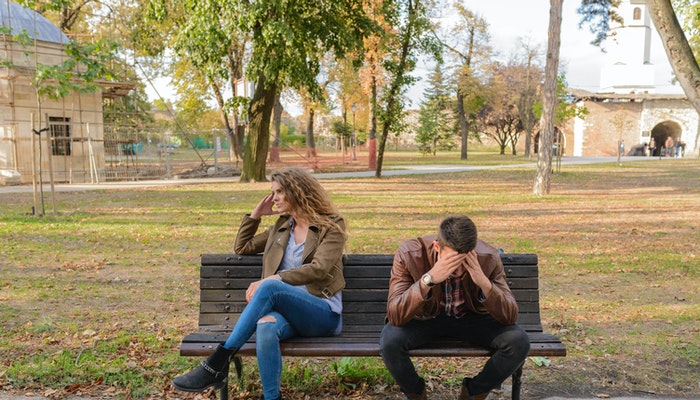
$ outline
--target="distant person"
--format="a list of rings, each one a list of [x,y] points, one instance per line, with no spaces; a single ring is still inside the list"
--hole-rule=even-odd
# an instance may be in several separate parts
[[[665,142],[665,156],[668,157],[672,157],[674,146],[674,139],[670,136],[668,136]]]
[[[418,375],[409,356],[409,351],[445,337],[456,339],[492,349],[494,353],[479,374],[472,378],[464,377],[459,400],[483,400],[523,363],[529,352],[529,338],[522,328],[516,324],[518,305],[507,283],[502,263],[497,249],[478,239],[476,225],[467,216],[450,216],[441,221],[437,234],[406,240],[396,251],[391,272],[387,309],[388,322],[381,331],[380,342],[381,355],[387,368],[406,397],[411,400],[423,400],[427,398],[426,386],[423,379]]]
[[[263,391],[263,399],[281,399],[280,383],[282,370],[280,341],[297,336],[315,337],[337,335],[341,332],[342,290],[345,286],[342,258],[346,237],[344,220],[338,213],[330,198],[317,180],[302,168],[285,168],[272,173],[271,180],[272,192],[264,197],[250,214],[243,217],[234,245],[236,254],[263,254],[262,279],[251,283],[246,292],[246,305],[226,342],[220,344],[211,355],[192,371],[173,380],[173,386],[183,391],[200,392],[212,386],[218,388],[224,385],[228,376],[230,359],[255,332],[256,338],[256,352]],[[256,234],[261,222],[261,216],[280,214],[275,224]]]
[[[652,137],[649,144],[649,156],[654,156],[654,152],[656,148],[656,146],[655,139]]]
[[[619,154],[620,156],[624,156],[625,154],[625,142],[623,139],[620,143]]]

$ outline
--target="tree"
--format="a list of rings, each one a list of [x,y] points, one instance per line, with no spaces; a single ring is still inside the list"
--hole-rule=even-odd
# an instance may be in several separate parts
[[[439,59],[439,46],[432,36],[428,36],[431,24],[427,17],[426,3],[416,0],[405,0],[405,2],[399,2],[394,13],[388,16],[393,25],[397,27],[395,33],[388,39],[386,56],[383,61],[383,65],[386,72],[388,85],[385,89],[381,101],[383,106],[381,110],[377,110],[382,129],[378,150],[377,167],[374,174],[377,178],[381,177],[383,158],[386,142],[390,132],[398,132],[403,114],[403,93],[406,87],[416,79],[409,75],[416,63],[417,54],[421,51],[430,51]]]
[[[331,122],[331,131],[338,139],[343,145],[343,152],[344,150],[344,145],[351,136],[352,132],[352,127],[346,123],[343,119],[336,119]]]
[[[700,59],[700,3],[695,0],[672,0],[673,7],[687,39],[693,53],[694,53],[696,60]]]
[[[329,102],[328,88],[336,79],[337,72],[339,65],[331,54],[326,54],[320,61],[320,71],[316,80],[322,97],[320,99],[313,97],[309,91],[301,87],[300,94],[302,99],[302,103],[307,121],[306,138],[306,156],[311,159],[317,157],[314,135],[314,120],[317,110],[325,111]]]
[[[196,86],[208,88],[216,102],[223,127],[229,134],[231,158],[237,162],[242,154],[242,147],[237,134],[241,109],[246,103],[246,98],[239,93],[237,83],[242,77],[246,43],[249,39],[247,32],[240,29],[235,18],[240,10],[235,2],[222,2],[218,0],[185,0],[177,3],[184,11],[175,13],[183,18],[177,25],[177,34],[173,46],[179,57],[177,61],[180,70],[195,70],[199,79],[192,79],[186,75],[177,81],[181,93],[187,96],[193,93],[202,93]],[[153,14],[152,17],[162,22],[166,14]],[[232,97],[227,100],[224,93],[228,87],[232,90]]]
[[[63,32],[68,32],[81,33],[85,32],[86,28],[79,25],[85,25],[86,17],[96,14],[104,6],[99,0],[77,0],[79,1],[64,0],[41,2],[34,0],[22,0],[17,2],[28,8],[34,8],[35,11],[45,16],[52,15],[59,29]]]
[[[536,67],[536,60],[539,55],[539,48],[536,46],[532,46],[528,40],[521,40],[521,47],[525,54],[526,59],[525,68],[525,79],[524,84],[518,96],[517,107],[521,122],[526,135],[524,155],[529,158],[531,154],[533,131],[535,125],[537,121],[534,108],[537,101],[537,96],[540,91],[540,83],[542,74],[540,69]]]
[[[426,99],[421,106],[420,111],[419,122],[416,137],[421,153],[435,155],[438,149],[450,149],[454,147],[453,139],[456,133],[456,122],[454,108],[455,105],[448,94],[448,89],[442,73],[441,64],[438,62],[433,73],[430,78],[429,85],[425,91],[425,95]]]
[[[274,138],[270,152],[270,162],[280,162],[279,149],[281,142],[281,125],[282,115],[284,110],[283,106],[281,102],[281,94],[278,94],[275,100],[275,104],[273,110],[273,120]]]
[[[265,161],[269,145],[269,129],[270,115],[278,89],[282,87],[297,89],[304,88],[317,100],[322,99],[322,91],[316,79],[319,75],[321,58],[329,52],[340,58],[351,52],[361,53],[363,40],[374,26],[364,13],[360,1],[324,2],[305,0],[281,3],[269,0],[264,0],[251,3],[236,1],[243,4],[239,20],[245,31],[251,32],[251,58],[246,70],[247,76],[256,78],[255,93],[249,108],[250,121],[240,181],[266,181]]]
[[[557,101],[556,94],[561,38],[561,28],[563,0],[550,0],[550,11],[548,36],[542,105],[542,116],[540,122],[541,130],[536,175],[533,187],[533,193],[540,196],[548,194],[551,188],[552,160],[552,148],[554,133],[554,120]]]
[[[372,32],[363,41],[364,54],[363,63],[359,70],[360,84],[368,98],[368,116],[367,120],[368,140],[368,169],[377,170],[377,143],[379,96],[379,88],[384,86],[387,78],[387,72],[382,62],[389,50],[388,39],[394,36],[394,29],[392,25],[393,18],[384,17],[393,7],[384,7],[383,0],[369,0],[366,5],[366,13],[378,27],[377,31]]]
[[[518,141],[523,129],[521,114],[519,107],[520,97],[524,90],[528,73],[526,66],[516,64],[504,65],[494,64],[492,74],[487,84],[489,88],[487,102],[480,114],[480,119],[484,128],[484,133],[498,143],[500,150],[500,154],[505,154],[505,148],[510,145],[513,155],[515,155]]]
[[[450,30],[449,34],[436,34],[442,45],[447,49],[455,61],[454,76],[456,91],[457,111],[461,141],[461,151],[460,158],[465,161],[468,157],[468,140],[470,128],[484,103],[482,92],[483,88],[474,73],[474,64],[487,59],[491,53],[491,49],[488,45],[489,38],[486,21],[474,14],[459,3],[455,3],[454,7],[459,17],[457,24]]]
[[[659,34],[676,77],[691,105],[700,113],[700,69],[698,62],[675,14],[670,0],[650,0],[646,2],[652,20]],[[693,148],[696,152],[700,143],[700,122]],[[700,17],[696,16],[695,23],[700,25]],[[696,2],[694,10],[700,10]],[[695,44],[699,36],[694,36]]]

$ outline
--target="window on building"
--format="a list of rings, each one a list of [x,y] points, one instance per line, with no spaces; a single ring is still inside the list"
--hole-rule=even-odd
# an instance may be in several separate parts
[[[640,20],[641,18],[641,8],[637,7],[633,9],[633,19],[636,20]]]
[[[57,117],[49,117],[49,123],[52,147],[52,155],[57,156],[71,156],[71,143],[70,120],[69,118]]]

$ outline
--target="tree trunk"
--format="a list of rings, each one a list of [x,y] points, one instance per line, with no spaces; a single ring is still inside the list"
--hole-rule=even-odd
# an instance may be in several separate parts
[[[316,157],[316,153],[314,137],[314,121],[315,111],[313,107],[309,107],[308,112],[306,139],[307,157],[311,158]]]
[[[229,149],[230,160],[236,160],[236,167],[239,163],[239,160],[243,158],[243,142],[244,134],[241,134],[241,131],[245,132],[245,126],[240,124],[239,111],[236,107],[231,111],[232,119],[232,123],[233,127],[227,126],[227,130],[230,144]],[[228,49],[228,60],[229,80],[233,93],[233,97],[239,96],[236,83],[242,76],[242,48],[245,47],[245,40],[237,45]],[[225,112],[223,107],[221,112]]]
[[[468,124],[464,107],[464,97],[461,90],[458,87],[457,92],[457,107],[458,111],[459,127],[461,138],[461,153],[460,160],[467,160],[468,156],[467,152],[468,150]]]
[[[245,147],[243,163],[240,180],[241,182],[258,181],[267,181],[266,174],[266,159],[269,146],[269,135],[271,115],[275,104],[276,86],[274,83],[266,86],[265,81],[265,77],[261,75],[258,79],[249,112],[250,117],[248,137]]]
[[[214,82],[210,82],[210,86],[215,96],[220,116],[228,137],[230,145],[229,148],[229,153],[231,157],[231,160],[235,160],[235,166],[238,165],[240,150],[237,138],[229,120],[228,114],[226,111],[225,102],[219,86]],[[237,113],[233,113],[232,117],[233,119],[233,127],[238,125]]]
[[[658,32],[667,55],[676,77],[691,105],[700,113],[700,69],[676,16],[670,0],[648,0],[646,4],[649,10],[651,19]],[[698,137],[696,136],[694,145],[691,151],[697,155],[698,149]]]
[[[458,114],[461,139],[461,160],[467,160],[468,156],[468,137],[469,125],[464,107],[464,99],[465,95],[459,87],[459,81],[458,84],[457,94],[458,108]],[[474,50],[475,33],[476,27],[472,24],[469,30],[469,43],[467,55],[464,59],[465,63],[463,67],[466,67],[465,71],[469,71],[471,75],[471,62]],[[466,78],[467,73],[464,73]]]
[[[270,158],[269,156],[271,162],[280,162],[280,153],[281,131],[281,119],[283,111],[283,107],[280,100],[280,94],[278,93],[275,97],[275,103],[273,111],[273,127],[275,135],[270,150]]]
[[[563,0],[550,0],[550,11],[548,37],[548,45],[546,57],[545,76],[543,95],[543,107],[541,119],[541,131],[536,175],[533,187],[533,193],[540,196],[549,194],[551,183],[552,148],[554,132],[554,121],[557,98],[556,94],[561,34]]]
[[[369,111],[369,135],[368,152],[369,150],[368,159],[368,169],[375,170],[377,166],[377,145],[376,141],[377,125],[376,111],[377,105],[377,88],[376,77],[372,76],[371,95]]]

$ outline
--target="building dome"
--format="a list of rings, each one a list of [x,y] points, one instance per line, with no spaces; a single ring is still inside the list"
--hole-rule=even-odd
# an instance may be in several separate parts
[[[32,39],[48,42],[65,44],[69,41],[66,35],[57,27],[51,22],[43,16],[36,12],[11,1],[10,0],[0,1],[0,26],[9,28],[12,35],[19,34],[25,30]]]

